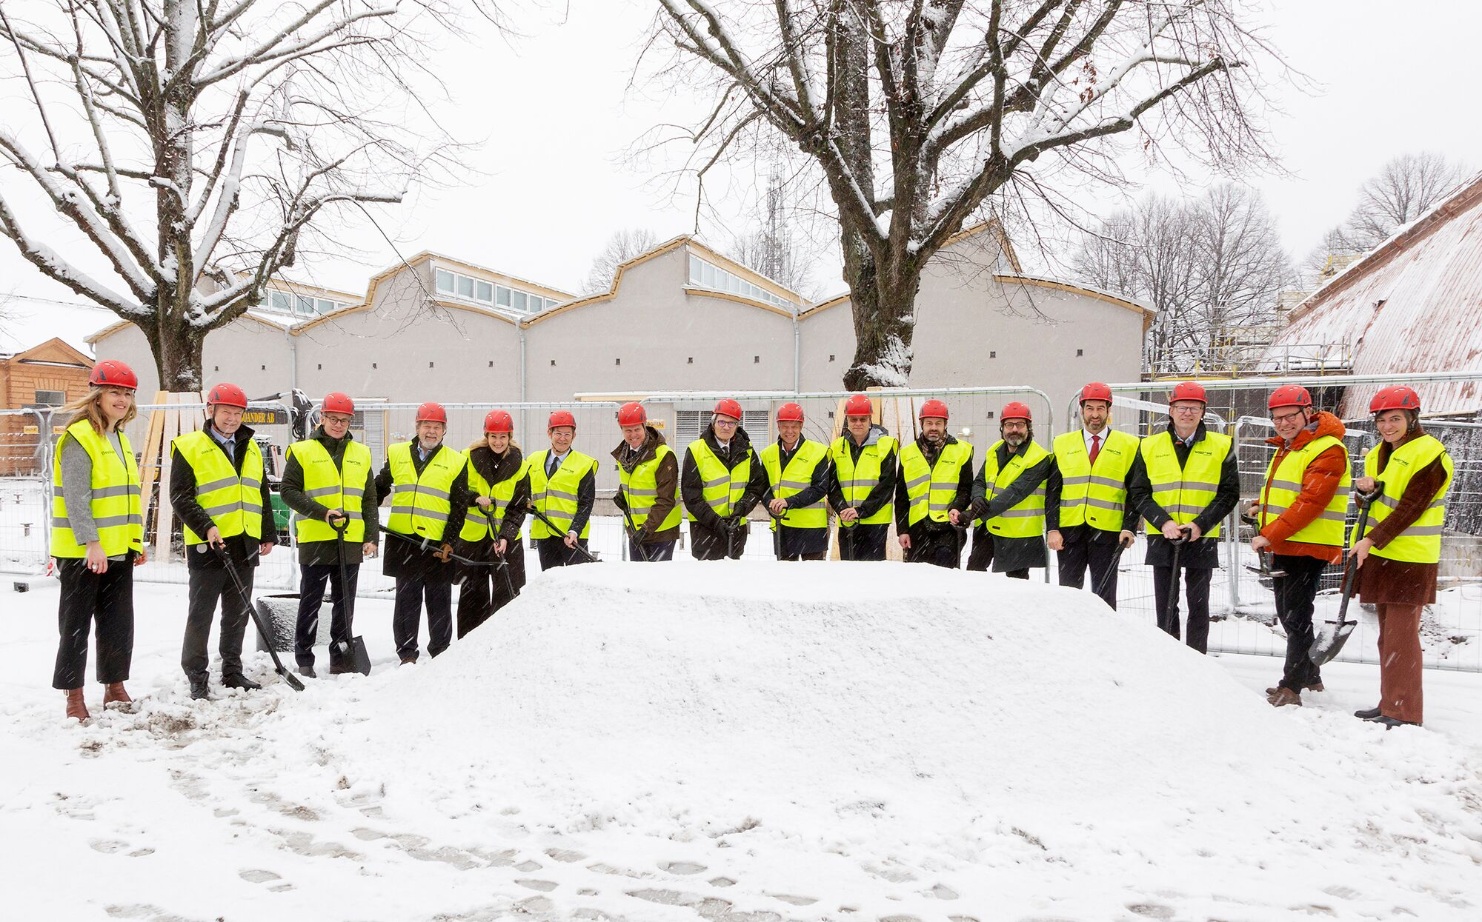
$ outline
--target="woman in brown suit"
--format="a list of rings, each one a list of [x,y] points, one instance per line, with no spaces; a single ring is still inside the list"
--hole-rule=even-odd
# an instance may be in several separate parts
[[[1355,712],[1355,716],[1391,727],[1423,723],[1422,660],[1419,631],[1422,608],[1435,601],[1445,496],[1453,477],[1452,462],[1441,443],[1425,433],[1419,422],[1420,400],[1412,388],[1392,385],[1379,391],[1369,405],[1382,442],[1365,456],[1363,477],[1353,482],[1357,492],[1373,496],[1368,530],[1349,550],[1358,567],[1358,590],[1361,601],[1377,605],[1379,621],[1380,702],[1377,707]]]

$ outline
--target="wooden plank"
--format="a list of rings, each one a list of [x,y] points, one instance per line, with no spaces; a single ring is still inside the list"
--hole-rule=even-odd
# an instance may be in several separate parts
[[[152,496],[153,488],[158,476],[158,447],[163,420],[159,410],[151,410],[146,435],[140,458],[141,485],[143,508],[142,510],[146,527],[154,520],[158,510]],[[166,392],[158,391],[154,399],[155,405],[164,402]]]

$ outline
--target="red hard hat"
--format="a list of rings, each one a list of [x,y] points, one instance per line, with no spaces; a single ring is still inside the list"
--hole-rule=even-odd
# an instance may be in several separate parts
[[[325,413],[354,414],[354,401],[347,395],[341,392],[331,392],[324,397],[321,412]]]
[[[571,412],[563,410],[552,411],[548,419],[548,431],[558,427],[565,427],[576,428],[576,422],[574,416]]]
[[[730,417],[739,421],[743,418],[743,412],[740,404],[736,399],[726,398],[717,402],[714,409],[714,414]]]
[[[874,413],[870,399],[865,394],[855,394],[847,399],[844,410],[845,416],[861,416],[870,417]]]
[[[1421,408],[1419,396],[1415,390],[1407,386],[1401,385],[1392,385],[1379,390],[1371,400],[1369,409],[1371,413],[1377,413],[1389,410],[1398,409],[1409,410],[1418,412]]]
[[[1088,400],[1101,400],[1110,404],[1113,400],[1112,391],[1108,385],[1098,382],[1093,382],[1085,385],[1081,390],[1079,400],[1082,405]]]
[[[802,407],[798,403],[790,402],[782,405],[778,410],[776,418],[778,422],[785,421],[794,421],[800,423],[804,421],[804,412]]]
[[[437,422],[446,425],[447,421],[447,415],[443,406],[435,402],[424,402],[418,407],[415,421],[419,423],[425,421]]]
[[[508,412],[496,409],[488,412],[485,417],[483,427],[485,433],[503,433],[510,434],[513,430],[512,417]]]
[[[1011,419],[1022,419],[1026,421],[1032,421],[1032,415],[1028,406],[1022,402],[1012,401],[1003,406],[1000,416],[1000,422]]]
[[[248,402],[244,391],[238,386],[228,383],[221,383],[211,389],[207,396],[206,402],[208,406],[217,405],[235,407],[243,409],[247,408]]]
[[[1197,382],[1185,381],[1175,385],[1171,392],[1170,403],[1182,400],[1197,401],[1206,405],[1208,404],[1205,388]]]
[[[647,420],[645,408],[639,402],[629,402],[621,406],[617,413],[617,420],[621,428],[645,424]]]
[[[132,390],[137,390],[139,380],[131,368],[122,362],[115,360],[105,360],[96,363],[90,374],[89,384],[94,387],[100,387],[104,386],[126,388]]]
[[[937,418],[945,420],[949,419],[948,408],[945,402],[938,399],[927,399],[921,406],[918,415],[918,419],[933,418]]]
[[[1311,396],[1306,388],[1298,385],[1285,385],[1275,389],[1271,394],[1268,400],[1268,408],[1273,410],[1282,407],[1311,407],[1313,404]]]

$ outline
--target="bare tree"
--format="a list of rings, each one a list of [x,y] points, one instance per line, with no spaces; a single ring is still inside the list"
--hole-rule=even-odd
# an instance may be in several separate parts
[[[604,293],[610,290],[619,265],[652,249],[657,241],[654,233],[647,229],[625,229],[614,233],[609,239],[601,253],[594,259],[582,289],[585,295]]]
[[[1081,0],[729,0],[661,0],[660,28],[678,49],[677,66],[688,78],[695,69],[715,77],[716,101],[707,119],[692,134],[702,186],[704,173],[739,144],[781,135],[817,165],[837,213],[846,284],[851,288],[857,349],[843,380],[848,388],[905,384],[911,370],[914,304],[924,266],[989,196],[1045,155],[1083,160],[1106,150],[1104,140],[1142,125],[1144,148],[1153,149],[1160,137],[1176,138],[1209,158],[1243,158],[1260,148],[1245,107],[1257,94],[1241,70],[1257,47],[1235,18],[1233,0],[1086,3]]]
[[[1360,187],[1358,203],[1343,227],[1345,241],[1358,252],[1367,251],[1385,240],[1400,227],[1417,219],[1454,192],[1469,176],[1469,169],[1435,152],[1423,152],[1419,154],[1405,154],[1392,159]]]
[[[765,214],[761,227],[750,234],[738,237],[735,243],[733,257],[740,263],[795,292],[808,295],[810,286],[809,267],[795,243],[786,211],[785,189],[781,177],[774,174],[769,182],[765,204]]]
[[[263,300],[266,282],[279,270],[293,265],[317,226],[367,203],[398,203],[412,181],[447,164],[453,146],[426,115],[407,79],[420,68],[425,26],[444,29],[453,8],[448,0],[364,3],[312,0],[294,4],[261,0],[73,0],[67,3],[0,6],[0,73],[20,80],[30,106],[13,99],[0,129],[0,160],[15,169],[0,174],[0,230],[40,272],[141,328],[153,348],[162,388],[174,391],[199,391],[204,337]]]
[[[1158,311],[1146,341],[1145,366],[1163,374],[1225,369],[1240,358],[1239,345],[1259,326],[1271,322],[1278,293],[1295,279],[1290,258],[1282,247],[1276,224],[1257,191],[1227,184],[1215,187],[1197,200],[1182,202],[1154,195],[1146,196],[1131,209],[1110,217],[1097,234],[1088,235],[1076,262],[1076,273],[1086,284],[1141,300]]]

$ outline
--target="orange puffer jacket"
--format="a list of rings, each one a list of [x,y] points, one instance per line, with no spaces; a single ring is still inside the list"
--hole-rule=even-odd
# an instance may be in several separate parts
[[[1288,509],[1262,529],[1261,534],[1271,542],[1271,552],[1275,554],[1314,557],[1334,564],[1340,560],[1342,549],[1334,546],[1290,541],[1289,537],[1312,522],[1327,506],[1338,489],[1346,463],[1347,454],[1336,446],[1322,453],[1309,464],[1304,473],[1301,491]],[[1300,431],[1289,447],[1281,437],[1272,437],[1266,441],[1276,447],[1276,455],[1269,470],[1274,473],[1289,451],[1300,448],[1318,437],[1332,436],[1341,440],[1347,432],[1342,422],[1329,412],[1319,411],[1309,426]],[[1264,483],[1261,495],[1265,495]]]

